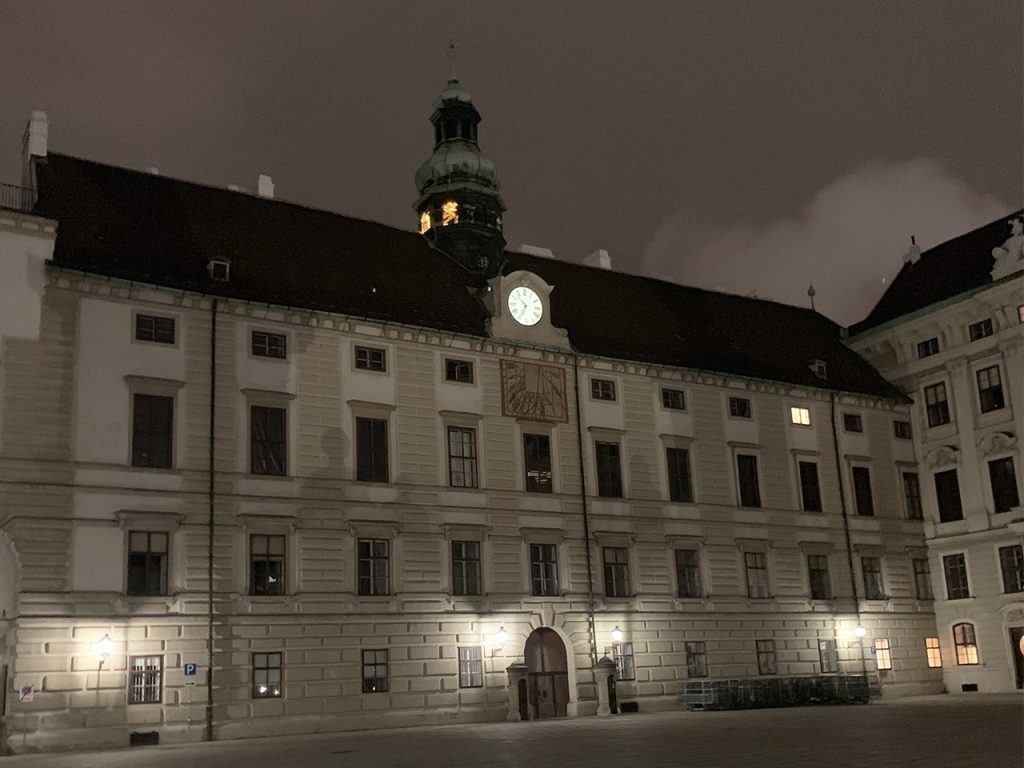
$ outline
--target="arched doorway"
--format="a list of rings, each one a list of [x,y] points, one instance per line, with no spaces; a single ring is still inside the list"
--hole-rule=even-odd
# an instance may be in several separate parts
[[[532,633],[527,640],[524,652],[524,660],[528,668],[528,679],[529,683],[528,698],[531,716],[535,718],[560,717],[566,716],[569,697],[568,667],[565,645],[557,633],[549,628],[539,628]]]

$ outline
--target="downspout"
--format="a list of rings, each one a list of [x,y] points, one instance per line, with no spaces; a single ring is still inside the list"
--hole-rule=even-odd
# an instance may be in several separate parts
[[[215,433],[216,399],[216,352],[218,300],[213,298],[211,316],[210,351],[209,427],[208,448],[209,454],[208,477],[208,537],[207,560],[208,582],[207,607],[208,612],[207,661],[207,692],[205,741],[213,741],[213,709],[214,705],[213,684],[214,618],[214,546],[215,524]]]
[[[596,667],[598,661],[595,620],[595,608],[593,584],[591,542],[589,526],[586,481],[584,459],[584,443],[582,432],[581,402],[579,380],[578,356],[574,351],[573,356],[574,384],[576,407],[576,421],[579,457],[580,489],[586,556],[588,603],[588,636],[592,667]]]

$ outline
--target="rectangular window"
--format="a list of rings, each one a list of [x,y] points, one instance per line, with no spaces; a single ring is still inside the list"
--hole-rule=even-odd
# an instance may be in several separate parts
[[[387,692],[389,688],[388,650],[384,649],[362,650],[362,692],[366,693],[381,692]]]
[[[603,547],[605,593],[606,597],[629,597],[629,589],[628,553],[626,548],[618,547]]]
[[[1024,592],[1024,548],[1021,544],[999,548],[999,557],[1004,593],[1017,593]]]
[[[387,428],[387,420],[379,419],[356,417],[356,479],[360,481],[387,483],[389,478]]]
[[[171,468],[172,462],[174,397],[141,394],[135,393],[133,397],[131,466],[153,468]]]
[[[777,666],[775,644],[774,640],[756,640],[756,649],[758,668],[758,674],[763,675],[776,674],[777,670]]]
[[[384,349],[372,347],[356,346],[354,350],[356,369],[378,372],[386,372],[386,354]]]
[[[933,427],[941,426],[950,422],[950,412],[945,383],[940,382],[929,386],[924,387],[926,410],[928,426]]]
[[[859,414],[849,413],[843,413],[843,419],[844,431],[851,433],[863,433],[863,425],[862,418]]]
[[[683,390],[662,388],[662,404],[665,409],[676,410],[685,410],[686,406],[685,399],[685,394]]]
[[[757,462],[757,456],[738,453],[736,457],[739,486],[740,506],[747,507],[761,507]]]
[[[616,401],[616,394],[615,381],[593,378],[591,380],[591,397],[596,400],[612,401]]]
[[[287,358],[287,335],[258,331],[253,331],[251,337],[251,351],[253,356],[258,356],[282,359]]]
[[[953,630],[954,641],[956,652],[957,665],[977,665],[979,662],[974,625],[969,623],[962,623],[954,625]]]
[[[977,371],[977,380],[980,408],[981,412],[985,413],[1004,408],[1004,399],[999,370],[998,366],[991,366]]]
[[[483,670],[482,651],[479,646],[458,647],[459,667],[459,688],[479,688],[483,686]]]
[[[831,590],[828,559],[827,555],[809,555],[807,559],[811,598],[817,600],[830,600],[832,596]]]
[[[251,465],[250,470],[252,474],[282,476],[286,474],[286,409],[253,405],[250,409],[251,413]]]
[[[993,335],[993,325],[991,319],[985,319],[969,325],[969,333],[970,341],[975,341]]]
[[[445,358],[445,372],[446,380],[459,383],[473,383],[474,379],[474,365],[472,361]]]
[[[264,653],[258,652],[252,654],[252,698],[280,698],[282,694],[282,653],[278,652]]]
[[[675,502],[692,503],[693,497],[690,470],[689,453],[687,449],[668,447],[666,451],[667,468],[670,500]]]
[[[160,703],[162,696],[162,678],[163,656],[130,656],[128,664],[128,704]]]
[[[930,568],[929,561],[925,558],[916,558],[912,560],[914,580],[915,594],[916,599],[921,600],[934,600],[930,573]]]
[[[951,522],[963,519],[961,499],[956,468],[935,473],[934,478],[940,522]]]
[[[697,550],[685,549],[675,550],[675,560],[677,580],[677,595],[682,598],[697,598],[702,596],[699,562],[699,554]]]
[[[362,596],[384,596],[390,594],[389,548],[390,542],[385,539],[362,538],[357,541],[358,557],[358,594]]]
[[[939,638],[935,637],[926,637],[925,641],[927,664],[929,668],[942,668],[942,662]]]
[[[129,543],[127,581],[127,594],[133,596],[159,596],[167,594],[168,553],[168,533],[132,531],[129,534]]]
[[[282,535],[272,535],[252,534],[250,538],[250,595],[283,595],[285,591],[285,567],[286,537]]]
[[[623,496],[620,456],[620,447],[618,443],[598,441],[595,445],[597,478],[598,482],[598,495],[602,497],[619,498]]]
[[[822,674],[834,673],[838,671],[838,656],[836,646],[836,641],[832,639],[818,639],[819,662]]]
[[[807,511],[822,512],[822,505],[817,463],[813,462],[801,461],[798,464],[801,493],[802,510]]]
[[[852,474],[856,513],[861,516],[873,516],[874,512],[872,492],[869,467],[852,467]]]
[[[811,422],[810,409],[805,407],[794,407],[796,406],[790,408],[791,416],[791,423],[795,425],[809,426]]]
[[[733,397],[729,397],[729,415],[736,418],[752,418],[752,413],[751,402],[748,398]]]
[[[747,592],[749,598],[769,598],[769,585],[766,554],[759,552],[744,552],[744,558]]]
[[[138,314],[135,319],[135,340],[171,344],[175,344],[175,320],[172,318]]]
[[[863,579],[864,585],[865,599],[870,600],[881,600],[885,599],[885,595],[882,574],[881,560],[877,557],[862,557],[861,562]]]
[[[911,520],[923,520],[923,513],[919,480],[917,473],[913,472],[903,472],[902,476],[904,496],[907,518]]]
[[[452,541],[452,594],[459,596],[475,596],[481,594],[481,566],[480,543],[476,541]]]
[[[937,354],[939,351],[939,342],[937,337],[934,337],[918,343],[917,348],[919,358],[923,358]]]
[[[527,492],[549,493],[553,492],[552,483],[552,465],[550,439],[549,435],[531,434],[523,434],[524,448],[525,486]]]
[[[878,670],[892,670],[892,660],[889,640],[886,638],[875,638],[873,642],[874,652],[876,664]]]
[[[912,435],[911,422],[904,420],[894,420],[893,424],[894,430],[894,437],[898,439],[912,439]]]
[[[988,462],[988,466],[995,513],[1002,513],[1020,505],[1019,496],[1012,457],[1006,457]]]
[[[558,592],[556,544],[530,544],[531,573],[531,594],[535,596],[556,596]]]
[[[968,578],[965,556],[963,552],[943,557],[943,567],[946,585],[947,599],[952,600],[970,597]]]
[[[457,427],[448,427],[449,478],[451,487],[477,488],[479,483],[477,469],[476,430],[471,428]]]
[[[687,665],[687,674],[689,678],[702,678],[708,676],[708,667],[706,645],[704,641],[686,641],[685,646]]]
[[[616,666],[616,680],[631,680],[635,679],[634,651],[632,643],[619,643],[614,645],[614,658]]]

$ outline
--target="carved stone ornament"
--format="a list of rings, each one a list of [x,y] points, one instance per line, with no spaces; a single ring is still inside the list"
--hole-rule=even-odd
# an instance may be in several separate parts
[[[943,445],[928,452],[924,458],[924,463],[927,467],[934,468],[940,468],[946,466],[959,464],[960,458],[960,451],[953,446]]]
[[[1016,437],[1013,433],[1005,432],[996,432],[982,438],[979,442],[979,449],[982,455],[985,456],[1012,451],[1016,448],[1018,442]]]
[[[1011,228],[1011,236],[1000,246],[993,249],[992,254],[995,260],[991,274],[992,280],[997,280],[1024,269],[1024,224],[1018,217],[1009,221]]]

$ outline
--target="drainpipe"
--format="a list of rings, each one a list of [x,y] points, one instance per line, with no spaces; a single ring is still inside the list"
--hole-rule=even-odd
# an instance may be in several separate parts
[[[576,421],[579,456],[580,487],[586,556],[588,603],[588,636],[592,667],[596,667],[598,661],[595,620],[595,609],[593,585],[591,542],[589,525],[587,495],[584,459],[584,442],[582,434],[581,400],[579,382],[578,356],[573,353],[574,384],[576,407]]]
[[[208,611],[207,664],[207,693],[205,741],[213,741],[213,709],[214,705],[213,684],[214,618],[214,546],[215,524],[215,426],[216,404],[216,344],[218,300],[213,297],[211,315],[210,353],[209,426],[208,450],[209,454],[208,477],[208,537],[207,560],[208,582],[207,607]]]

